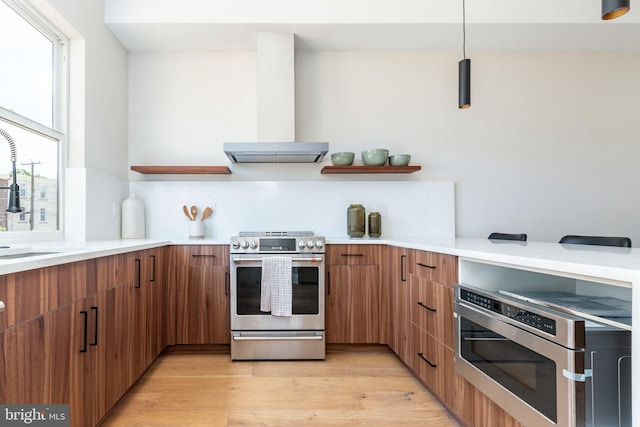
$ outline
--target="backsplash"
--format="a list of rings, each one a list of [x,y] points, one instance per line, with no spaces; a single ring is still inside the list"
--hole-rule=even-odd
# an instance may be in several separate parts
[[[134,181],[129,183],[130,191],[144,202],[146,211],[146,230],[148,238],[173,239],[188,239],[189,221],[183,212],[182,205],[196,205],[201,213],[207,205],[214,209],[214,214],[205,221],[205,238],[226,239],[240,231],[253,230],[307,230],[329,237],[347,237],[347,208],[351,203],[363,204],[367,212],[378,211],[382,214],[382,237],[405,237],[409,236],[450,238],[455,236],[454,183],[446,181],[390,182],[373,181],[323,182],[260,181],[252,182]]]

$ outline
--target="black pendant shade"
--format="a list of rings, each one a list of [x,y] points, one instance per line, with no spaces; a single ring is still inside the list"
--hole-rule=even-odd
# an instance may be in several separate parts
[[[602,20],[609,20],[617,18],[627,13],[630,9],[630,0],[602,0]]]
[[[465,109],[471,107],[471,89],[470,85],[471,69],[471,62],[468,58],[459,61],[459,109]]]

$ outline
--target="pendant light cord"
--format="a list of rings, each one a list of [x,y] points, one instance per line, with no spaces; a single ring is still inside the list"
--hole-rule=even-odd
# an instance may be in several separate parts
[[[465,9],[465,0],[462,0],[463,12],[463,59],[466,59],[466,21],[465,14],[466,16]]]

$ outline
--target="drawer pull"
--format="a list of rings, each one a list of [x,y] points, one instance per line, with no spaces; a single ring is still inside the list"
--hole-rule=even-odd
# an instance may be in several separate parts
[[[150,282],[155,282],[156,280],[156,257],[155,255],[151,255],[150,257],[152,262],[152,276],[150,280]]]
[[[422,263],[419,263],[418,261],[417,265],[421,267],[433,269],[436,269],[436,266],[427,265]]]
[[[95,314],[94,331],[94,335],[93,342],[90,343],[91,346],[97,346],[98,344],[98,307],[93,306],[91,309]],[[85,347],[86,349],[86,345],[85,343]]]
[[[191,256],[195,258],[200,257],[216,257],[216,255],[212,254],[191,254]]]
[[[87,344],[88,338],[87,340],[88,326],[88,312],[83,310],[84,311],[80,311],[80,313],[83,317],[83,335],[82,346],[79,351],[81,353],[87,352]]]
[[[400,280],[404,282],[406,282],[405,266],[406,260],[406,255],[401,255],[400,260]]]
[[[430,307],[419,301],[420,302],[417,302],[418,305],[426,309],[431,312],[437,312],[437,310]]]
[[[136,282],[134,287],[137,289],[141,288],[141,260],[139,259],[135,259],[135,260]]]
[[[365,255],[360,253],[354,254],[343,254],[345,253],[341,254],[341,256],[346,257],[362,257]]]
[[[424,357],[423,353],[419,352],[421,353],[417,353],[418,356],[430,366],[434,368],[437,368],[437,365],[432,363],[427,359]]]
[[[4,312],[6,308],[5,303],[2,301],[0,301],[0,313]]]

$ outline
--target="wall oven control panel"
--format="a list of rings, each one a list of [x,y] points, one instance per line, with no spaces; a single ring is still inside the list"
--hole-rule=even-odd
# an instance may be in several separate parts
[[[516,306],[500,300],[465,289],[460,289],[459,296],[461,300],[482,308],[502,315],[515,321],[550,334],[556,336],[556,324],[555,320],[549,318],[528,310]]]

